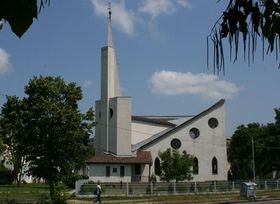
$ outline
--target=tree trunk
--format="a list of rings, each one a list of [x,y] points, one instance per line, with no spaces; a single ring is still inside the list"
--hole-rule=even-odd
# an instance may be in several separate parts
[[[51,200],[54,200],[55,196],[55,192],[56,194],[55,189],[55,185],[53,181],[48,181],[50,196]]]

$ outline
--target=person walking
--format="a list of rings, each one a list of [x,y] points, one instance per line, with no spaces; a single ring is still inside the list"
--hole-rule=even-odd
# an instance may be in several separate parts
[[[96,202],[102,203],[101,200],[101,198],[102,190],[99,182],[97,182],[97,185],[94,193],[96,196],[95,202],[93,203],[98,203]]]

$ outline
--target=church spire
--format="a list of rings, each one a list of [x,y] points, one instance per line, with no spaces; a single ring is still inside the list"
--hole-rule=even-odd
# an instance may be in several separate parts
[[[98,113],[98,117],[96,117],[96,126],[95,145],[97,152],[102,151],[111,152],[117,155],[131,155],[131,99],[128,97],[121,97],[121,90],[119,80],[117,59],[116,58],[116,53],[113,41],[112,28],[112,16],[111,7],[110,3],[108,7],[107,32],[107,45],[101,49],[101,99],[96,102],[96,112]]]
[[[113,39],[112,30],[112,15],[111,8],[111,4],[109,1],[108,8],[109,13],[108,20],[108,27],[107,46],[112,47],[114,47]]]
[[[107,33],[107,44],[106,46],[102,48],[101,61],[101,100],[106,101],[110,98],[121,96],[120,83],[119,84],[118,67],[116,57],[115,46],[114,48],[112,29],[112,18],[111,5],[109,4],[108,8]]]

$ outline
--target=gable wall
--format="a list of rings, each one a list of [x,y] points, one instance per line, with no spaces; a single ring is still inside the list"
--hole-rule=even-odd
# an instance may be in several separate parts
[[[172,139],[176,138],[180,140],[182,144],[178,151],[181,151],[185,150],[189,154],[193,155],[198,158],[199,166],[199,174],[194,176],[194,181],[217,180],[227,180],[227,161],[226,148],[225,125],[225,119],[224,106],[221,106],[190,124],[181,128],[173,133],[167,137],[163,137],[158,141],[144,148],[146,150],[151,151],[153,162],[155,161],[156,157],[158,157],[158,152],[166,150],[167,148],[171,148],[170,143]],[[208,126],[208,121],[212,117],[218,118],[219,124],[217,128],[213,129]],[[198,128],[200,131],[200,136],[195,139],[191,138],[189,134],[190,129],[194,127]],[[213,157],[216,157],[218,161],[218,174],[213,176],[212,171],[212,161]],[[155,173],[154,172],[154,163],[153,165],[151,174]]]

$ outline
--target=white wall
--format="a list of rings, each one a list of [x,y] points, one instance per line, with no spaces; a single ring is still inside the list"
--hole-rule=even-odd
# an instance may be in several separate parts
[[[159,151],[164,151],[168,148],[171,148],[170,143],[172,139],[176,138],[180,140],[182,145],[179,149],[179,151],[185,150],[189,154],[193,155],[198,158],[199,168],[199,174],[194,176],[194,181],[217,180],[227,180],[227,163],[226,146],[225,127],[224,106],[214,110],[203,117],[175,132],[171,135],[145,148],[145,150],[151,151],[153,162],[155,161]],[[213,129],[208,126],[208,120],[213,117],[218,118],[219,124],[217,128]],[[200,136],[195,139],[191,138],[189,134],[189,130],[194,127],[200,130]],[[218,164],[218,174],[213,176],[212,171],[212,161],[213,157],[216,157]],[[154,175],[154,162],[151,170]]]
[[[166,129],[168,127],[155,124],[151,124],[139,121],[132,121],[132,136],[131,141],[132,145],[133,145],[146,139]]]
[[[110,150],[116,154],[118,155],[125,156],[130,156],[131,154],[131,97],[118,97],[110,99],[110,105],[112,109],[114,112],[112,117],[110,120],[110,141]]]
[[[130,165],[114,164],[90,164],[89,167],[89,171],[88,173],[89,179],[94,181],[95,182],[99,181],[104,182],[119,182],[121,181],[126,182],[130,182],[131,180],[131,167]],[[124,177],[120,177],[120,166],[124,166],[125,168],[125,173]],[[110,177],[106,177],[106,166],[110,166]],[[113,168],[117,168],[117,172],[115,173],[113,173]]]

